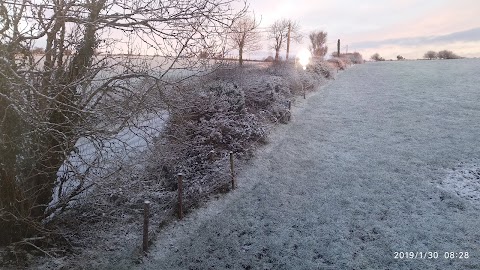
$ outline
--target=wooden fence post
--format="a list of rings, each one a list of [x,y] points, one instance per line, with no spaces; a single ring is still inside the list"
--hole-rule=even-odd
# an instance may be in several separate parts
[[[230,162],[231,178],[232,190],[235,189],[235,181],[234,164],[234,160],[233,151],[230,151]]]
[[[215,153],[215,151],[213,150],[211,150],[208,155],[209,161],[212,162],[214,161]]]
[[[291,120],[291,100],[288,100],[288,116],[286,120],[289,121]]]
[[[183,175],[184,174],[180,173],[176,176],[178,176],[178,219],[180,219],[180,221],[183,217],[183,207],[182,203],[183,189]]]
[[[143,251],[145,255],[148,251],[148,241],[149,223],[149,215],[150,201],[146,200],[145,202],[144,200],[144,214],[143,233]]]

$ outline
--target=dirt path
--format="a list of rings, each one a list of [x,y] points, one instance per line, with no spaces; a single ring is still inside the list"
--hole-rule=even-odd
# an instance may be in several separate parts
[[[273,134],[270,145],[261,150],[251,166],[238,177],[239,188],[169,227],[160,234],[146,263],[136,267],[142,269],[476,269],[480,268],[480,205],[438,187],[448,175],[448,171],[462,162],[479,164],[480,158],[480,89],[480,81],[469,68],[455,62],[459,66],[441,67],[439,63],[411,62],[356,65],[305,101],[296,105],[293,122],[280,128]],[[414,252],[417,258],[407,259],[394,258],[396,252]],[[445,252],[457,252],[455,256],[465,256],[468,251],[468,258],[445,259]],[[438,258],[422,258],[426,252],[438,252]],[[455,81],[456,76],[466,76],[473,81]]]

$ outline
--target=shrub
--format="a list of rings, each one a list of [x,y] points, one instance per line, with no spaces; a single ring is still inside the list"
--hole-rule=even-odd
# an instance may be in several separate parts
[[[316,75],[317,78],[324,78],[329,79],[334,78],[334,71],[330,65],[325,61],[314,61],[309,65],[307,67],[307,71],[308,71]]]
[[[386,60],[377,53],[376,53],[372,55],[371,58],[372,60],[377,61],[384,61]]]
[[[213,150],[218,153],[225,153],[229,151],[233,151],[241,155],[250,155],[248,147],[252,143],[265,141],[266,135],[265,130],[255,115],[247,111],[245,104],[245,93],[237,84],[223,81],[215,81],[202,87],[197,87],[193,85],[184,86],[181,94],[175,99],[175,104],[181,104],[170,110],[170,117],[162,135],[162,139],[157,142],[157,152],[162,153],[159,162],[162,166],[161,176],[167,180],[166,187],[173,188],[176,173],[183,172],[191,184],[198,184],[209,186],[200,179],[203,172],[209,169],[206,162],[208,153]]]
[[[277,76],[264,75],[259,77],[248,70],[237,70],[234,74],[242,73],[243,76],[232,76],[227,79],[224,74],[217,73],[205,80],[200,80],[194,83],[182,86],[181,90],[172,103],[178,105],[171,109],[169,121],[155,146],[157,155],[153,158],[153,163],[149,166],[147,178],[162,182],[163,186],[168,190],[172,191],[176,189],[176,173],[183,172],[185,181],[184,186],[186,208],[194,206],[205,197],[215,193],[227,191],[229,187],[229,178],[227,153],[231,151],[235,152],[236,157],[245,160],[250,158],[256,146],[266,142],[267,132],[267,124],[274,122],[286,122],[289,118],[289,112],[286,105],[286,100],[291,94],[288,88],[284,87],[284,80]],[[244,82],[246,73],[251,82]],[[224,78],[208,81],[220,75]]]
[[[332,58],[328,60],[328,62],[333,64],[336,69],[343,70],[347,67],[347,65],[346,61],[350,61],[349,60],[348,58]]]
[[[226,70],[220,70],[203,79],[198,79],[192,83],[181,85],[170,95],[171,99],[168,103],[173,104],[169,111],[169,119],[161,135],[155,144],[155,153],[147,170],[146,181],[158,182],[168,191],[176,191],[177,173],[184,173],[184,191],[186,208],[194,206],[209,195],[229,190],[228,152],[233,151],[238,159],[247,160],[251,157],[255,148],[266,141],[269,126],[274,123],[287,123],[290,118],[288,103],[295,93],[299,93],[303,86],[307,89],[312,89],[326,77],[331,78],[334,72],[325,61],[319,61],[308,66],[307,71],[295,68],[292,63],[276,63],[265,69],[248,67]]]
[[[457,59],[462,58],[460,57],[451,51],[447,50],[443,50],[438,52],[437,57],[441,59]]]
[[[429,51],[424,54],[424,58],[431,59],[429,60],[435,59],[439,56],[438,55],[435,51]]]
[[[355,53],[349,54],[349,57],[353,64],[363,64],[364,62],[363,58],[361,54],[357,52],[353,52]]]

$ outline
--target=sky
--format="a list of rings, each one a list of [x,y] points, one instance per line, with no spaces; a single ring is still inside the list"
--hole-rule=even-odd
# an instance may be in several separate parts
[[[359,51],[366,60],[374,53],[378,53],[386,59],[396,59],[398,54],[408,59],[422,58],[426,51],[450,50],[463,57],[480,57],[480,0],[380,0],[331,0],[327,1],[311,0],[253,0],[249,2],[251,12],[262,19],[260,27],[264,30],[276,20],[284,18],[289,18],[300,23],[302,33],[306,35],[313,30],[320,30],[328,32],[328,54],[335,50],[337,39],[341,39],[341,52],[347,52]],[[274,55],[273,49],[269,49],[270,44],[266,43],[261,51],[248,54],[253,58],[265,55]],[[304,38],[303,44],[294,44],[292,48],[293,54],[308,47],[308,38]]]

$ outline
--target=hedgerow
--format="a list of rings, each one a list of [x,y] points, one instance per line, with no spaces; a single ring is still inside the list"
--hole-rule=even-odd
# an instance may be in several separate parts
[[[313,90],[335,74],[327,62],[315,61],[304,69],[291,63],[261,65],[219,69],[209,75],[189,80],[177,85],[160,88],[159,95],[146,100],[167,111],[164,126],[150,148],[128,166],[124,163],[117,173],[103,177],[84,199],[62,214],[53,226],[59,229],[71,246],[71,252],[77,254],[73,260],[69,255],[60,260],[43,262],[50,267],[67,266],[71,268],[84,267],[86,262],[93,268],[109,263],[107,257],[127,259],[143,257],[138,241],[131,245],[131,239],[141,239],[141,216],[145,199],[151,201],[150,216],[151,229],[153,233],[174,218],[177,205],[177,183],[178,173],[183,173],[183,205],[186,213],[200,205],[214,195],[231,190],[231,177],[229,167],[229,152],[234,152],[237,173],[253,155],[257,148],[268,141],[268,135],[276,125],[287,123],[292,119],[288,104],[293,104],[296,97]],[[94,250],[108,250],[109,256]],[[19,250],[9,252],[18,257]],[[154,82],[141,82],[144,86]],[[48,255],[58,255],[55,251]]]

